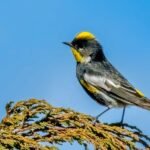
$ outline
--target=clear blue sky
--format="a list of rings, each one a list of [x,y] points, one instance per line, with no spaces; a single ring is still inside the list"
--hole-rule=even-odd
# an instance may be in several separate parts
[[[31,98],[44,99],[55,106],[61,106],[85,113],[95,116],[106,108],[99,105],[88,96],[81,87],[78,82],[75,75],[75,61],[68,47],[62,44],[63,41],[71,41],[76,33],[83,31],[89,31],[94,33],[103,46],[106,55],[109,59],[131,83],[143,91],[146,96],[150,97],[150,10],[150,1],[148,0],[143,1],[139,0],[125,0],[121,1],[117,0],[114,1],[110,0],[93,1],[87,0],[62,0],[47,0],[43,1],[37,0],[18,0],[6,1],[0,1],[0,67],[1,71],[0,78],[0,99],[1,103],[0,108],[1,119],[5,114],[4,106],[11,100],[17,101]],[[125,121],[131,124],[136,125],[144,131],[145,133],[150,135],[150,113],[149,111],[134,107],[129,107],[126,112]],[[101,120],[105,122],[115,122],[120,120],[122,109],[116,109],[109,112],[101,117]],[[66,150],[68,146],[62,147]]]

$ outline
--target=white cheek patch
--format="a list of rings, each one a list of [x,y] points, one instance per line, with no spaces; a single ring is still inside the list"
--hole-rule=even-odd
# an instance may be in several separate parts
[[[81,61],[83,63],[89,63],[91,61],[91,57],[89,56],[84,56],[85,55],[81,53],[83,52],[81,51],[85,50],[83,48],[79,48],[78,51],[82,54],[80,55],[84,55],[83,56],[83,57]]]
[[[91,61],[91,57],[89,56],[84,58],[83,57],[83,62],[86,63],[90,62]]]
[[[116,83],[112,83],[114,82],[104,77],[92,75],[90,75],[86,73],[85,72],[84,77],[85,81],[93,85],[94,86],[105,89],[105,90],[110,91],[111,91],[112,86],[113,87],[118,88],[121,86],[114,84]]]
[[[79,48],[78,51],[81,52],[83,51],[83,48]]]

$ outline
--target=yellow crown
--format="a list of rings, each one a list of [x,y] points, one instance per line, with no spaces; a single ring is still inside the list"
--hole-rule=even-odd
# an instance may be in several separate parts
[[[90,40],[95,39],[95,37],[92,33],[88,32],[80,32],[80,33],[76,35],[75,39],[78,40]]]

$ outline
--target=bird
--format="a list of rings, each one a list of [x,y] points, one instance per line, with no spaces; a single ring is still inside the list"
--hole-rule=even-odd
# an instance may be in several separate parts
[[[121,124],[123,124],[125,112],[126,107],[129,106],[134,105],[145,109],[150,110],[150,100],[146,97],[144,95],[141,91],[137,89],[118,71],[110,62],[106,57],[104,53],[104,51],[101,44],[92,33],[85,31],[78,33],[71,42],[63,42],[64,44],[69,46],[70,47],[76,61],[76,75],[78,80],[81,85],[91,98],[100,104],[107,107],[106,108],[106,109],[98,115],[97,115],[96,119],[97,121],[99,117],[112,108],[123,108],[123,111],[121,120]]]

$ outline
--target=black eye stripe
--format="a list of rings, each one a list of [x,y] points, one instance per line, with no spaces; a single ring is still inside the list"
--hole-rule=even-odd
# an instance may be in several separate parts
[[[87,43],[87,40],[74,40],[72,43],[73,46],[78,49],[81,48],[85,47]]]

